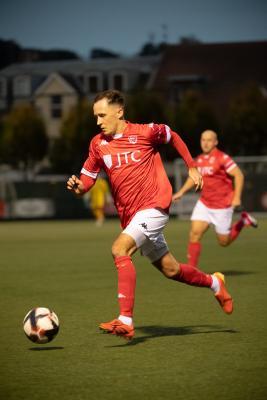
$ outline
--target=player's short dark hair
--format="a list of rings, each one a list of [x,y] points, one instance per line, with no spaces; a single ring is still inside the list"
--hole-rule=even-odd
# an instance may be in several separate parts
[[[120,91],[116,90],[108,90],[98,93],[94,100],[94,104],[95,103],[105,98],[107,99],[109,105],[110,104],[117,104],[123,107],[124,107],[125,104],[125,100],[123,95]]]

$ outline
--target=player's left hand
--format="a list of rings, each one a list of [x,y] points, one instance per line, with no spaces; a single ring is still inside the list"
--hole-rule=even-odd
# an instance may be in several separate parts
[[[231,204],[232,207],[236,209],[237,207],[238,209],[241,205],[241,200],[238,198],[235,199],[234,197]]]
[[[179,192],[173,194],[172,198],[172,202],[174,202],[180,200],[182,198],[183,194],[181,191],[177,191]]]
[[[71,191],[77,195],[80,196],[84,194],[85,192],[83,182],[74,175],[73,175],[68,179],[67,184],[67,189]]]
[[[202,176],[198,170],[197,168],[193,167],[191,168],[189,168],[189,176],[193,181],[195,185],[195,191],[201,190],[203,186],[203,180]]]

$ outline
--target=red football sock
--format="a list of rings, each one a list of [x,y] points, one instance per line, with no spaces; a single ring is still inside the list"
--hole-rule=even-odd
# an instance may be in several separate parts
[[[233,224],[231,228],[230,234],[231,242],[235,240],[237,238],[244,226],[244,223],[242,219],[240,219],[240,220]]]
[[[188,260],[188,264],[192,266],[197,268],[198,264],[199,257],[201,252],[202,246],[200,242],[196,242],[196,243],[189,242],[188,245],[188,255],[187,253]]]
[[[135,295],[136,277],[136,273],[135,268],[132,262],[131,257],[127,256],[120,256],[115,258],[115,264],[117,268],[118,274],[118,298],[120,311],[120,315],[126,316],[128,317],[132,317],[133,313]]]
[[[173,279],[187,284],[192,286],[205,287],[211,287],[212,282],[212,278],[211,275],[207,274],[196,268],[190,265],[184,264],[180,264],[180,271],[177,275],[173,277]]]

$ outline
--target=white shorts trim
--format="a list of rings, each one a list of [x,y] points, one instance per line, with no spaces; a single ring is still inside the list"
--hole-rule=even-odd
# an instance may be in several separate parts
[[[142,255],[147,256],[150,260],[152,262],[156,261],[169,251],[165,238],[162,232],[166,225],[170,217],[162,210],[158,209],[145,209],[137,212],[127,227],[121,232],[130,235],[134,239],[137,246],[140,250]]]
[[[216,233],[224,235],[229,235],[232,221],[233,211],[233,207],[230,207],[222,209],[213,209],[209,208],[205,205],[199,200],[198,200],[193,210],[191,217],[191,221],[204,221],[210,224],[214,225]]]

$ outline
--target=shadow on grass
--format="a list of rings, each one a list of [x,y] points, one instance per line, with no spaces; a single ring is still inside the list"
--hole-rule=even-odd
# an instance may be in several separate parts
[[[121,347],[126,345],[129,346],[134,346],[149,340],[161,337],[170,336],[179,336],[199,334],[229,333],[230,334],[238,333],[238,331],[233,329],[226,329],[220,326],[212,325],[199,325],[195,326],[172,327],[154,326],[144,326],[135,328],[136,332],[141,332],[145,334],[144,336],[134,338],[132,341],[123,344],[112,346],[106,346],[109,347]]]
[[[230,270],[229,270],[222,271],[223,275],[224,273],[226,277],[229,276],[239,276],[246,275],[257,274],[258,272],[254,270],[252,271],[246,271]]]
[[[29,350],[34,351],[46,351],[57,350],[61,350],[65,348],[61,346],[51,346],[53,347],[49,346],[51,347],[35,347],[29,348]]]

